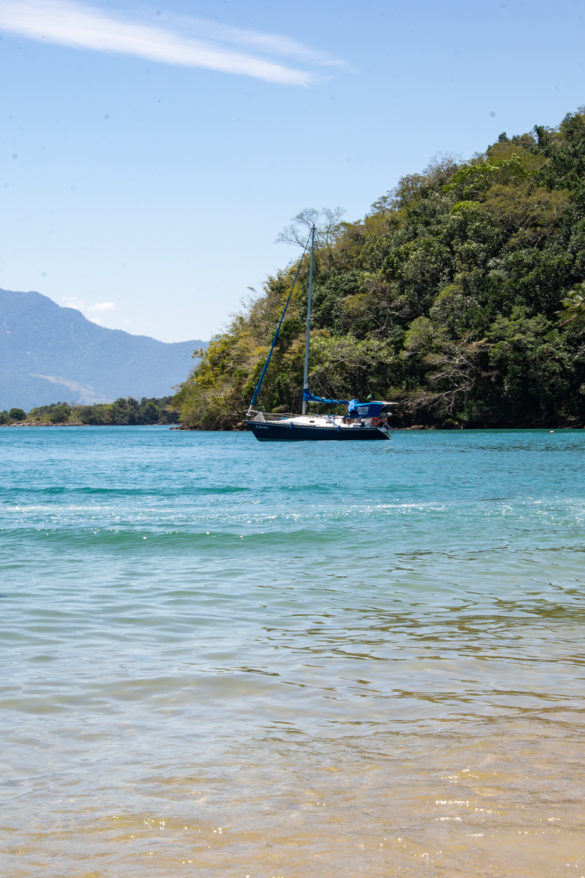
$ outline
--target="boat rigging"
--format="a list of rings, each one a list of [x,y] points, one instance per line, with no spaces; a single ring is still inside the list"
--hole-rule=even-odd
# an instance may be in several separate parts
[[[259,441],[352,440],[386,440],[390,438],[389,417],[392,403],[384,401],[359,402],[355,399],[350,400],[328,399],[314,395],[309,388],[309,356],[315,239],[316,229],[313,225],[298,266],[263,368],[250,403],[246,417],[246,425]],[[295,286],[307,251],[310,255],[302,400],[301,415],[269,413],[254,408]],[[307,413],[307,403],[313,403],[348,406],[346,414],[342,415]]]

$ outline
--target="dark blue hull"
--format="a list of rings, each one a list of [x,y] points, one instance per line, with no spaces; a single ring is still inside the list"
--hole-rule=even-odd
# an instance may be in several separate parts
[[[259,441],[321,441],[325,440],[342,441],[388,440],[390,435],[374,427],[339,428],[302,426],[291,425],[289,421],[282,424],[275,422],[266,422],[246,421],[247,428],[252,431]]]

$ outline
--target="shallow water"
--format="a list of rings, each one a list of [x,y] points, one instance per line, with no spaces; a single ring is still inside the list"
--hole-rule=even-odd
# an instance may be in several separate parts
[[[0,430],[0,732],[3,744],[0,875],[19,876],[216,876],[316,878],[323,876],[584,876],[585,564],[585,431],[394,432],[391,443],[260,444],[249,434],[188,433],[159,428],[17,428]]]

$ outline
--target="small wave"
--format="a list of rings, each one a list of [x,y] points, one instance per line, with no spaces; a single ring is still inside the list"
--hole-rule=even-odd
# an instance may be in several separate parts
[[[99,528],[40,528],[12,533],[13,538],[21,543],[26,536],[27,541],[64,551],[76,551],[90,549],[98,551],[153,553],[170,553],[179,554],[185,551],[191,551],[215,553],[231,550],[242,551],[256,548],[264,551],[280,549],[298,545],[299,549],[348,541],[336,526],[311,529],[305,527],[293,528],[289,526],[284,530],[201,531],[176,530],[160,531]],[[4,531],[6,537],[10,532]]]

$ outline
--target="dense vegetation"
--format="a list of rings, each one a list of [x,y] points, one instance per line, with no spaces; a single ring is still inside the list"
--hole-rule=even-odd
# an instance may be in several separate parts
[[[362,222],[338,223],[320,240],[315,266],[310,385],[314,393],[327,396],[384,398],[398,401],[394,423],[444,426],[585,425],[585,111],[568,115],[556,130],[537,126],[532,133],[509,138],[504,134],[482,154],[463,164],[446,159],[433,165],[423,174],[404,177],[395,190],[380,199]],[[248,406],[296,266],[291,266],[266,282],[264,294],[235,319],[227,332],[213,339],[201,362],[181,388],[176,399],[182,423],[203,429],[236,427]],[[260,397],[263,409],[298,411],[300,402],[308,266],[302,265],[300,284],[294,294]]]
[[[120,398],[111,403],[88,405],[73,405],[63,402],[33,408],[28,414],[22,408],[13,408],[8,411],[0,411],[0,425],[59,425],[145,425],[178,423],[178,412],[171,407],[172,396],[160,398],[143,398],[139,401],[132,398]]]

